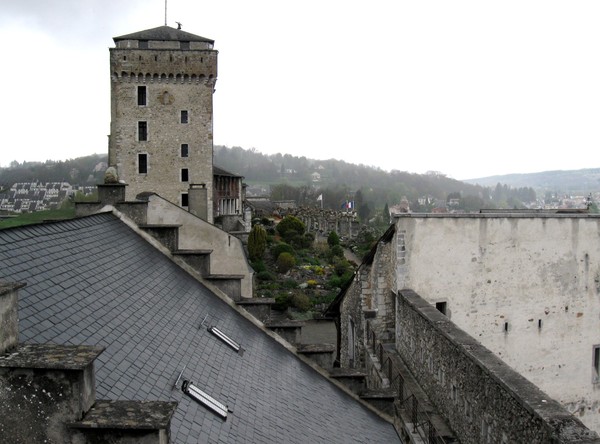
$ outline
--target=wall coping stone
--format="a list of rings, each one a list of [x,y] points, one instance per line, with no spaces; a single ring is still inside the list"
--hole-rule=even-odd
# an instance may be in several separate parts
[[[595,214],[576,212],[534,212],[535,210],[531,212],[512,212],[508,211],[504,212],[468,213],[401,213],[393,214],[394,220],[403,219],[458,219],[462,218],[473,219],[490,219],[523,218],[568,219],[570,218],[585,219],[589,218],[594,219],[600,219],[600,214]]]
[[[71,346],[52,344],[19,344],[16,348],[0,357],[0,368],[26,368],[45,369],[68,370],[83,370],[89,365],[104,351],[105,347],[80,345],[76,346]]]
[[[77,422],[68,424],[69,428],[84,429],[137,429],[154,430],[167,429],[177,406],[177,402],[158,401],[98,400],[86,414],[82,420]]]
[[[10,293],[26,286],[26,283],[20,282],[10,282],[0,281],[0,296],[5,294]]]

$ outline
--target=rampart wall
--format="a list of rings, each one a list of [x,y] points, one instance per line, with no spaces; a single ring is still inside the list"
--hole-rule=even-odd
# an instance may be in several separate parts
[[[600,443],[597,435],[588,429],[574,416],[570,414],[559,404],[503,362],[489,350],[459,328],[421,297],[411,290],[400,291],[396,301],[396,317],[397,321],[396,348],[402,359],[421,387],[447,421],[462,443],[466,444],[495,443]]]

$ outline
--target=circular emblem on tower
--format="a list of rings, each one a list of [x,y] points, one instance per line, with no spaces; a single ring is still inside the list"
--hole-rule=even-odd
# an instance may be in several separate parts
[[[174,100],[174,96],[167,91],[163,91],[159,96],[159,102],[163,104],[164,105],[169,105],[173,104]]]

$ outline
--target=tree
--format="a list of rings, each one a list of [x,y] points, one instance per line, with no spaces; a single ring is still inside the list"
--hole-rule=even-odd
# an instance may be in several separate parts
[[[390,219],[390,216],[388,204],[386,201],[382,214],[382,217],[383,223],[387,224],[388,223]]]
[[[371,212],[371,208],[370,208],[368,203],[363,203],[358,209],[358,213],[360,220],[364,223],[368,222]]]
[[[290,253],[284,252],[278,256],[276,263],[279,272],[283,274],[287,273],[294,265],[295,267],[296,262],[295,258]]]
[[[254,225],[249,235],[248,240],[248,248],[250,259],[254,261],[257,260],[262,259],[266,248],[266,241],[267,237],[266,230],[260,225]]]
[[[339,245],[340,241],[339,237],[335,231],[331,231],[328,236],[327,240],[327,244],[331,247],[336,246],[334,245]]]
[[[276,229],[281,236],[285,236],[286,231],[291,230],[295,231],[296,233],[300,235],[304,234],[305,230],[305,226],[303,222],[299,219],[294,216],[286,216],[277,224]]]

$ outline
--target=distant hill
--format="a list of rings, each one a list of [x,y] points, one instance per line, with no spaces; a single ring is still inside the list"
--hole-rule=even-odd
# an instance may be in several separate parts
[[[453,210],[475,211],[480,208],[513,208],[536,200],[534,188],[538,190],[590,190],[600,188],[600,169],[510,175],[459,181],[434,171],[423,175],[396,170],[389,172],[370,166],[352,164],[338,160],[316,160],[284,154],[265,155],[254,149],[246,150],[240,147],[214,146],[214,163],[228,171],[242,175],[248,186],[249,194],[270,194],[275,201],[293,199],[301,205],[316,205],[316,198],[322,195],[324,208],[337,209],[347,201],[354,201],[357,209],[365,215],[372,215],[384,208],[408,202],[412,211],[429,211],[452,200]],[[0,188],[6,188],[16,182],[67,182],[80,185],[94,185],[102,181],[108,156],[95,154],[74,159],[59,161],[13,163],[7,168],[0,168]],[[496,186],[499,182],[504,185],[500,189]]]
[[[594,168],[592,169],[568,170],[549,171],[533,173],[501,175],[474,179],[465,180],[466,183],[476,184],[487,187],[494,187],[499,183],[508,185],[510,187],[532,187],[537,193],[542,195],[546,192],[557,192],[571,194],[586,194],[600,191],[600,168]]]
[[[462,195],[483,197],[490,194],[482,187],[464,183],[435,172],[423,175],[396,170],[389,172],[370,166],[352,164],[338,160],[316,160],[284,154],[267,155],[254,150],[246,150],[240,147],[214,146],[214,163],[228,171],[243,175],[248,185],[260,185],[266,191],[271,191],[276,199],[293,199],[301,203],[310,203],[318,194],[323,194],[325,207],[338,208],[338,204],[352,198],[359,190],[361,199],[369,202],[372,208],[383,208],[386,203],[390,205],[400,204],[402,198],[406,197],[414,208],[419,198],[427,198],[431,202],[438,200],[445,201],[449,193],[458,193]]]
[[[104,175],[107,165],[107,155],[92,154],[92,155],[61,161],[50,160],[43,162],[12,162],[10,166],[6,168],[0,168],[0,190],[8,188],[14,183],[31,182],[36,181],[44,183],[51,182],[68,182],[72,184],[85,185],[95,185],[103,180]]]

